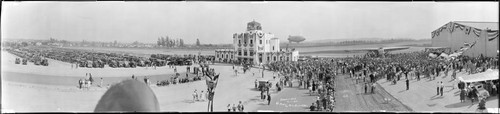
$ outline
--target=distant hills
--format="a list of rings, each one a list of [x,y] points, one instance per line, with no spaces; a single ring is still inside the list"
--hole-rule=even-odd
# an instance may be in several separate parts
[[[358,38],[356,39],[325,39],[321,40],[305,41],[301,43],[294,43],[282,42],[280,43],[281,47],[286,47],[286,46],[298,48],[299,47],[313,47],[332,46],[346,46],[357,45],[376,44],[387,44],[405,42],[426,42],[430,43],[432,41],[429,39],[406,39],[402,38],[398,39],[393,39],[373,38]]]
[[[306,40],[300,43],[334,43],[346,41],[375,41],[388,40],[392,40],[388,38],[345,38],[343,39],[328,39],[312,40]],[[394,38],[393,40],[405,39],[412,40],[430,40],[430,38],[428,39],[420,39],[404,38]],[[283,41],[280,42],[282,43],[288,43],[288,41],[287,40],[283,40]]]

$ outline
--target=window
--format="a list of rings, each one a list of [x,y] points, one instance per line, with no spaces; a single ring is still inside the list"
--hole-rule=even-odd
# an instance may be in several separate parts
[[[259,40],[259,44],[262,44],[262,40]]]
[[[238,53],[239,56],[243,55],[242,54],[241,50],[239,50]]]
[[[274,45],[272,49],[274,52],[275,48]]]
[[[273,60],[276,61],[276,57],[275,56]]]
[[[241,44],[241,40],[237,40],[239,41],[239,44]]]
[[[267,61],[270,61],[270,57],[267,57]]]
[[[250,44],[253,44],[253,40],[250,40]]]
[[[244,51],[244,56],[247,56],[247,51]]]

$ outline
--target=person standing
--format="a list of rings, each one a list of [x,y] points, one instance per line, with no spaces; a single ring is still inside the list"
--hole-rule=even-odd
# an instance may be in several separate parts
[[[235,104],[233,104],[233,108],[232,106],[233,112],[236,112],[237,108]]]
[[[256,78],[254,84],[255,84],[255,88],[259,87],[258,86],[258,82]]]
[[[409,90],[409,79],[407,79],[406,82],[406,90]]]
[[[441,80],[440,89],[441,96],[443,96],[443,92],[444,86],[443,82]]]
[[[79,85],[79,89],[82,89],[83,82],[82,79],[79,79],[79,83],[78,81]]]
[[[193,102],[197,101],[197,95],[198,97],[197,92],[197,91],[196,88],[193,94]]]
[[[377,84],[373,83],[371,89],[371,93],[374,94],[374,92],[376,85]]]
[[[479,104],[478,105],[478,109],[482,111],[484,111],[486,108],[485,104],[486,102],[485,98],[480,98]]]
[[[244,110],[244,104],[243,106],[242,101],[239,101],[238,107],[237,107],[239,112],[243,112]]]
[[[228,112],[231,112],[232,107],[231,106],[229,103],[227,106]]]
[[[478,92],[476,88],[477,87],[471,87],[473,88],[470,94],[471,94],[471,103],[474,104],[474,100],[477,99],[478,93],[477,95]]]
[[[368,84],[366,83],[365,82],[364,87],[365,95],[367,92]]]
[[[198,99],[201,101],[205,101],[205,99],[204,94],[205,96],[204,91],[200,91],[202,92],[200,93]]]
[[[439,92],[440,87],[440,83],[438,81],[436,86],[437,88],[437,95],[439,95],[439,94],[440,90]]]
[[[267,95],[268,105],[270,105],[271,99],[271,95],[268,93]]]
[[[465,89],[461,89],[460,92],[460,102],[464,102],[465,101],[466,91]]]

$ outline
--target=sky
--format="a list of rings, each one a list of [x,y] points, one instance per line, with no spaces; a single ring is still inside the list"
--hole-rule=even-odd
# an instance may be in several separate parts
[[[137,41],[145,43],[156,43],[159,37],[182,38],[186,44],[194,44],[197,38],[201,43],[222,44],[228,44],[232,42],[232,34],[237,33],[242,33],[246,31],[246,24],[254,20],[261,23],[263,31],[271,33],[282,41],[286,41],[289,35],[300,35],[305,37],[307,41],[330,39],[373,38],[399,38],[430,39],[432,31],[451,21],[474,21],[499,22],[499,7],[498,2],[3,2],[1,16],[1,39],[46,39],[53,38],[74,41],[100,41],[109,42],[116,41],[126,43]]]

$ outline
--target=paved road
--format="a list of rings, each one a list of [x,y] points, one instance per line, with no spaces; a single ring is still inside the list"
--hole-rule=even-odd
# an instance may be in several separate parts
[[[404,105],[389,94],[379,85],[377,84],[374,94],[365,94],[364,92],[363,83],[356,84],[355,80],[353,80],[347,75],[339,75],[336,79],[336,91],[335,95],[337,102],[336,100],[335,112],[358,111],[367,111],[371,112],[376,111],[391,111],[389,112],[398,111],[412,111],[411,109]],[[388,98],[392,100],[387,103],[384,102],[384,98]],[[370,90],[367,91],[370,92]]]

